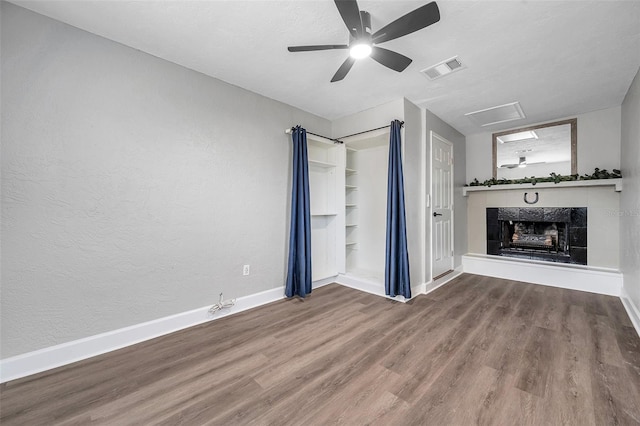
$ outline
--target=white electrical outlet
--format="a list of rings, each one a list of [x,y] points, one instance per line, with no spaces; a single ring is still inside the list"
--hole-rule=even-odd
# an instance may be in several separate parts
[[[243,268],[243,275],[245,275],[245,276],[250,274],[250,265],[244,265]]]

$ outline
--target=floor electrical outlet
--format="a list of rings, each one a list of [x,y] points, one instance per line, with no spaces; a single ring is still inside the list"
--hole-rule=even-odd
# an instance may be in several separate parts
[[[250,275],[250,265],[244,265],[243,268],[243,275]]]

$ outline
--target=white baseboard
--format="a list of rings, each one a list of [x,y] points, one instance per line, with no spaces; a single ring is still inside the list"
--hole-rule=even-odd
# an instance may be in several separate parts
[[[284,298],[284,286],[237,298],[235,306],[212,315],[208,311],[210,306],[204,307],[112,331],[0,360],[0,383],[20,378],[89,358],[177,331],[273,302]],[[523,262],[511,262],[499,259],[490,259],[485,256],[465,255],[463,259],[463,265],[442,279],[425,283],[412,287],[412,294],[417,295],[431,292],[465,272],[573,289],[611,295],[620,296],[622,287],[622,275],[617,272],[591,269],[567,268]],[[342,274],[336,277],[331,277],[313,282],[313,289],[335,282],[345,286],[393,300],[404,302],[408,300],[401,296],[390,298],[384,294],[384,284],[361,278]],[[640,313],[628,297],[621,297],[636,330],[640,333]]]
[[[426,283],[422,283],[411,287],[411,289],[412,299],[416,297],[417,295],[424,294],[425,292],[426,287]]]
[[[16,379],[79,361],[151,339],[200,324],[221,318],[284,298],[284,287],[279,287],[236,299],[236,304],[230,308],[219,311],[213,315],[208,312],[211,305],[185,312],[84,338],[0,360],[0,383]],[[314,288],[324,285],[321,281],[317,286],[314,282]]]
[[[474,254],[467,254],[462,257],[464,273],[469,273],[550,286],[583,291],[620,297],[623,283],[623,276],[619,271],[605,268],[597,268],[579,265],[559,264],[553,264],[546,262],[509,259],[493,256]]]
[[[344,286],[379,296],[386,297],[384,293],[384,284],[365,278],[360,277],[348,274],[339,274],[335,281],[340,284]]]
[[[640,308],[634,304],[632,300],[629,297],[626,291],[623,286],[620,298],[635,329],[638,335],[640,336]]]
[[[314,289],[322,287],[329,284],[335,283],[337,278],[337,275],[314,281],[312,284],[312,289]]]
[[[384,284],[373,280],[353,275],[348,274],[341,274],[337,277],[335,282],[344,286],[393,300],[405,303],[411,299],[407,299],[402,296],[391,297],[386,295],[385,292]],[[414,296],[421,293],[419,292],[415,292],[415,288],[420,289],[421,284],[412,288],[412,295]]]
[[[216,312],[213,316],[208,312],[211,305],[189,311],[80,339],[0,360],[0,383],[16,379],[72,363],[138,343],[210,321],[218,319],[285,298],[283,286],[258,293],[238,298],[233,307]],[[331,277],[313,282],[313,289],[335,282],[335,277]]]
[[[422,283],[411,287],[412,298],[408,300],[402,296],[390,297],[385,294],[384,284],[369,279],[347,274],[341,274],[335,280],[338,284],[368,293],[405,303],[421,294],[426,294],[445,284],[453,279],[463,273],[462,266],[460,266],[452,273],[435,282],[431,281],[426,283]]]

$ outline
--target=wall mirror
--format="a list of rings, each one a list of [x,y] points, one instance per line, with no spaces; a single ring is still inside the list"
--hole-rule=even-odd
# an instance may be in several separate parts
[[[548,177],[551,172],[561,175],[577,174],[577,118],[571,119],[494,133],[492,138],[493,148],[493,177],[499,179],[521,179],[527,177]]]

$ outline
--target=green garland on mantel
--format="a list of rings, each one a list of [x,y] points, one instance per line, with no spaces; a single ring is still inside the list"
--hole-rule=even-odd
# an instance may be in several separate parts
[[[483,186],[490,187],[494,185],[521,184],[529,183],[535,185],[539,182],[552,182],[556,184],[561,182],[585,180],[615,179],[617,178],[622,178],[620,170],[614,169],[610,173],[606,169],[600,170],[599,168],[595,168],[594,174],[585,174],[581,176],[579,174],[567,175],[560,175],[552,172],[549,177],[527,177],[520,179],[509,180],[504,178],[500,179],[493,178],[480,182],[475,178],[471,183],[463,185],[466,187]]]

